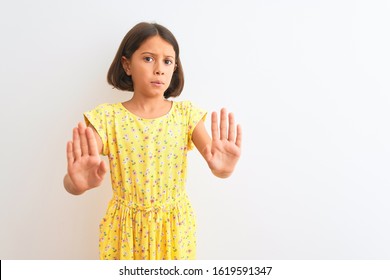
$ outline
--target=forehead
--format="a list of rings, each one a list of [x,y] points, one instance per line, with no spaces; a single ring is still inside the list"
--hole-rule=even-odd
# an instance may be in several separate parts
[[[175,57],[175,52],[173,46],[162,38],[160,36],[156,35],[156,36],[151,37],[144,41],[137,50],[136,52],[143,53],[143,52],[147,52],[158,55],[165,56],[170,56]]]

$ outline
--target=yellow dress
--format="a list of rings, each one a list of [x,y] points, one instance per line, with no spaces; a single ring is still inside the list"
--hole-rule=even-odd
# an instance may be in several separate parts
[[[151,119],[144,119],[133,114],[120,103],[112,104],[103,104],[90,111],[83,113],[87,125],[92,124],[102,139],[103,145],[103,154],[109,157],[113,195],[105,215],[100,224],[99,250],[101,259],[194,259],[196,255],[196,221],[194,211],[188,198],[185,187],[187,170],[187,151],[193,148],[192,133],[198,122],[206,117],[206,112],[195,107],[189,101],[173,102],[170,112],[162,117]]]

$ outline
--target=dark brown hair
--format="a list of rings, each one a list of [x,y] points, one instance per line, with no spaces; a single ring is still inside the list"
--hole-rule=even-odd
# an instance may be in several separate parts
[[[109,84],[118,89],[128,91],[134,91],[134,88],[132,78],[125,73],[121,61],[122,56],[124,56],[128,59],[130,59],[134,52],[140,47],[143,42],[149,38],[157,35],[172,45],[175,52],[175,59],[177,66],[173,74],[170,85],[164,93],[164,97],[166,98],[179,96],[183,90],[184,84],[184,74],[179,55],[179,46],[173,34],[166,28],[156,23],[151,23],[141,22],[133,27],[125,36],[122,41],[107,74],[107,80]]]

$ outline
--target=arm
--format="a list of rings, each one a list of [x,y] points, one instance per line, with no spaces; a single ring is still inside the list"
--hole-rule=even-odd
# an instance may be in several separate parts
[[[193,142],[206,161],[210,169],[215,176],[222,178],[227,178],[233,173],[235,166],[240,157],[241,151],[242,131],[239,125],[235,126],[234,117],[232,113],[227,116],[226,109],[221,109],[220,127],[218,127],[218,119],[216,111],[212,113],[211,127],[212,135],[212,139],[208,134],[203,123],[202,119],[195,128],[192,137]]]
[[[67,158],[68,164],[67,173],[64,178],[64,186],[67,191],[72,194],[77,195],[81,194],[90,189],[99,186],[103,180],[107,170],[104,161],[102,161],[99,155],[99,151],[102,152],[102,142],[96,131],[91,127],[86,127],[84,123],[79,123],[78,127],[73,129],[73,141],[69,141],[67,144]]]

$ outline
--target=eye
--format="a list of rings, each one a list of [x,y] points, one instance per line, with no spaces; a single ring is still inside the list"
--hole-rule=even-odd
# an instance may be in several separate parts
[[[153,60],[153,58],[151,57],[144,57],[144,60],[147,62],[152,62]]]
[[[173,63],[173,61],[171,60],[167,60],[169,59],[165,60],[165,64],[170,65],[174,64]]]

